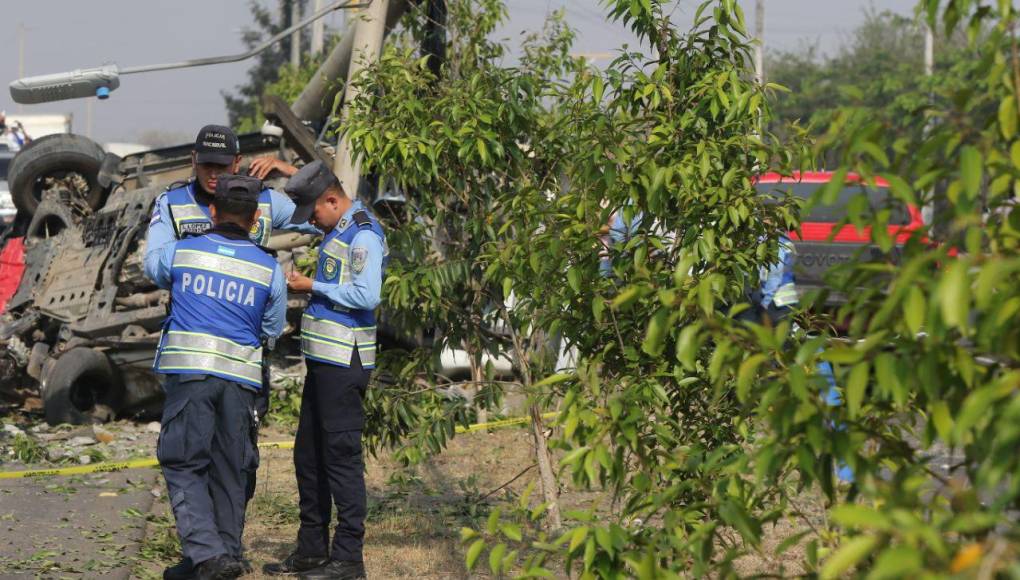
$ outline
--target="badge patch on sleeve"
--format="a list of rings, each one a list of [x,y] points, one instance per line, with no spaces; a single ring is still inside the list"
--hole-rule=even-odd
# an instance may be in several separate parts
[[[161,216],[158,202],[154,208],[151,217],[150,222],[150,226],[155,224],[161,221]]]
[[[354,247],[351,252],[351,262],[352,268],[355,273],[361,273],[363,270],[367,261],[368,255],[368,249],[363,247]]]

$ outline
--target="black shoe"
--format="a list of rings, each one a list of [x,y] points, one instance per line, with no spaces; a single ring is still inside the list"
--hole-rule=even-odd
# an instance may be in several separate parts
[[[247,575],[253,573],[254,571],[253,565],[251,563],[248,559],[241,557],[236,559],[241,567],[242,575]]]
[[[302,556],[296,552],[291,554],[281,562],[275,563],[270,563],[263,566],[263,572],[268,575],[283,576],[293,576],[325,566],[329,561],[326,556]]]
[[[241,564],[231,556],[224,554],[202,562],[195,567],[195,578],[199,580],[229,580],[241,576],[242,572]]]
[[[190,558],[186,558],[177,564],[164,570],[163,575],[163,580],[192,580],[195,576],[195,568],[193,563]]]
[[[312,580],[359,580],[367,578],[363,562],[343,561],[332,560],[324,566],[315,570],[301,574],[301,579]]]

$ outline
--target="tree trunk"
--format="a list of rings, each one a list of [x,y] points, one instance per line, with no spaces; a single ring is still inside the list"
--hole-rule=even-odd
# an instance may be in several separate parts
[[[472,385],[472,399],[476,412],[478,423],[484,423],[488,421],[488,416],[485,402],[479,398],[484,378],[484,369],[481,363],[481,356],[475,353],[469,353],[469,361]]]
[[[551,463],[541,410],[538,406],[533,404],[530,408],[532,434],[534,439],[537,463],[539,470],[540,480],[544,498],[547,504],[548,524],[549,531],[554,532],[562,529],[562,519],[558,502],[558,485],[553,467]]]

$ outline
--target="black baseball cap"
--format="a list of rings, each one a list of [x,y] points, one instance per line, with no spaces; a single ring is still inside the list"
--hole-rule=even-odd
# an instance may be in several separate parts
[[[264,187],[262,181],[256,178],[250,176],[236,175],[220,175],[217,180],[216,190],[214,200],[223,199],[230,199],[240,201],[251,202],[253,205],[258,203],[259,196]]]
[[[196,154],[196,162],[202,164],[210,164],[227,165],[231,164],[239,153],[239,143],[236,135],[229,127],[218,125],[207,125],[200,130],[196,139],[194,150]]]
[[[291,223],[305,223],[311,216],[316,202],[321,195],[331,187],[340,187],[340,181],[329,167],[319,159],[304,166],[290,178],[284,188],[285,192],[294,200],[296,207],[291,219]]]

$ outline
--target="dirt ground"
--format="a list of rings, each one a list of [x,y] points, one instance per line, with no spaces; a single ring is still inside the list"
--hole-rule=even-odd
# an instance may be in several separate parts
[[[368,460],[367,480],[369,497],[365,553],[368,576],[378,579],[420,578],[435,579],[488,577],[486,557],[470,575],[464,566],[465,550],[458,538],[462,527],[483,528],[491,508],[514,499],[537,477],[530,434],[525,427],[458,435],[441,454],[412,469],[402,467],[386,453]],[[5,508],[12,499],[25,505],[3,509],[0,549],[0,576],[49,577],[161,578],[163,568],[176,563],[181,554],[160,478],[156,470],[132,470],[104,477],[43,480],[18,480],[0,491]],[[291,551],[298,526],[297,498],[291,449],[263,449],[256,494],[249,507],[245,541],[255,572],[247,578],[269,578],[260,572],[264,564],[281,559]],[[740,576],[769,575],[784,576],[801,574],[802,547],[796,545],[780,556],[773,555],[778,544],[801,530],[801,523],[784,521],[768,531],[760,553],[736,561]],[[123,422],[108,427],[116,438],[112,443],[95,443],[87,449],[100,449],[108,457],[148,455],[154,448],[154,434],[140,425]],[[563,480],[562,511],[605,505],[604,495],[573,490]],[[63,457],[78,431],[68,430],[51,434],[47,454]],[[819,524],[824,512],[818,499],[804,498],[802,511]],[[262,441],[292,441],[294,434],[278,426],[262,433]],[[54,498],[50,512],[39,511],[45,498]],[[73,484],[87,491],[77,493],[64,488]],[[88,504],[74,505],[75,500],[90,498]],[[131,447],[115,448],[120,440]],[[90,499],[98,492],[101,502]],[[73,456],[81,450],[72,446]]]
[[[448,579],[469,577],[464,564],[464,550],[459,543],[459,531],[463,526],[482,525],[489,512],[479,501],[481,497],[510,480],[532,464],[530,437],[523,428],[511,428],[487,433],[475,433],[457,436],[445,452],[412,470],[406,470],[387,456],[368,459],[367,478],[369,505],[366,527],[365,558],[368,577],[380,579],[403,578]],[[298,525],[297,497],[291,451],[278,449],[263,450],[256,495],[250,504],[245,536],[248,556],[255,568],[255,573],[245,578],[270,578],[260,572],[263,565],[285,557],[292,549]],[[162,499],[153,508],[157,515],[143,551],[153,557],[149,562],[141,562],[135,572],[138,577],[156,577],[163,567],[176,562],[166,502]],[[534,469],[485,501],[495,503],[509,494],[519,494],[535,476]],[[262,441],[290,440],[291,434],[283,432],[263,433]],[[485,577],[476,570],[470,577]]]

